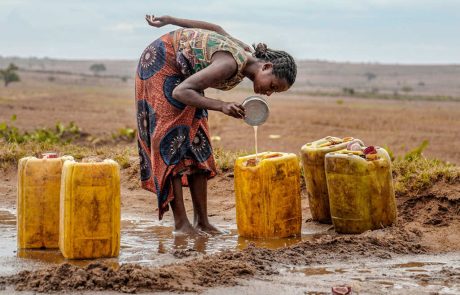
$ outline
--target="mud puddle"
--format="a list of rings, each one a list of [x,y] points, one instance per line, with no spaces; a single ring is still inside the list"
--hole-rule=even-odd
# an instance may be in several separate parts
[[[343,263],[329,263],[322,265],[313,265],[306,267],[289,267],[279,269],[279,275],[269,279],[268,285],[273,284],[274,292],[283,290],[293,294],[330,294],[331,286],[344,285],[349,285],[357,294],[460,294],[460,258],[457,253],[447,253],[434,255],[407,255],[397,256],[392,259],[384,260],[363,259],[359,261]],[[248,285],[257,285],[256,281]],[[237,291],[238,287],[233,290]]]
[[[312,229],[307,229],[303,232],[301,237],[293,238],[261,240],[238,237],[235,225],[225,224],[216,224],[225,234],[214,236],[201,235],[192,237],[174,235],[172,224],[152,219],[131,215],[122,215],[120,254],[118,258],[112,258],[92,260],[67,260],[63,257],[58,249],[36,250],[18,250],[16,246],[16,212],[10,209],[0,208],[0,239],[2,247],[0,247],[0,276],[11,275],[23,270],[36,269],[68,262],[77,266],[84,267],[94,262],[102,262],[110,266],[115,267],[125,263],[136,263],[144,266],[153,267],[173,263],[179,260],[195,257],[202,254],[213,254],[229,249],[243,249],[252,243],[257,247],[274,249],[291,245],[304,240],[314,240],[327,230],[328,226],[319,226]]]
[[[430,255],[424,254],[396,255],[397,251],[383,259],[359,254],[361,250],[349,240],[351,247],[342,248],[354,256],[346,260],[333,258],[346,243],[334,244],[332,238],[322,235],[329,232],[330,226],[308,222],[303,224],[302,237],[298,238],[271,240],[259,240],[238,238],[234,223],[216,224],[226,233],[218,236],[202,236],[192,237],[174,236],[171,224],[166,221],[157,221],[154,216],[122,214],[122,232],[120,256],[115,259],[84,260],[70,261],[64,259],[58,250],[16,250],[16,220],[14,210],[0,208],[0,271],[0,276],[15,274],[23,270],[36,270],[58,265],[59,270],[65,261],[76,266],[85,267],[94,262],[100,262],[115,268],[124,263],[135,264],[126,267],[126,271],[135,270],[159,280],[158,286],[168,285],[169,291],[187,291],[197,290],[206,294],[233,294],[238,293],[271,294],[330,294],[330,287],[343,284],[350,285],[357,294],[460,294],[460,258],[457,253]],[[304,255],[314,255],[297,266],[290,264],[297,264],[297,260],[285,259],[295,254],[294,249],[301,250],[299,246],[287,247],[302,241],[313,241],[311,245],[307,242],[304,246]],[[222,252],[228,249],[242,249],[253,243],[258,248],[286,248],[266,253],[253,247],[241,254]],[[275,272],[256,271],[254,267],[265,260],[275,268]],[[219,254],[205,257],[203,261],[190,261],[160,268],[155,267],[166,264],[192,259],[203,254]],[[216,270],[222,269],[221,273],[212,277],[215,281],[209,281],[209,268]],[[193,270],[201,275],[192,278],[187,277]],[[184,282],[190,283],[190,290],[178,285]],[[264,256],[265,254],[279,256],[274,260]],[[253,275],[250,280],[243,279],[245,273]],[[355,239],[364,243],[366,239],[360,235]],[[239,280],[239,286],[225,282]],[[13,286],[7,286],[7,292],[12,291]],[[391,229],[385,234],[391,238]],[[142,265],[152,269],[139,269]],[[374,244],[380,241],[375,238]],[[167,269],[166,275],[161,273]],[[124,273],[122,268],[118,273]],[[208,286],[206,290],[201,286]],[[174,280],[177,275],[180,279]],[[136,285],[132,288],[142,287]]]

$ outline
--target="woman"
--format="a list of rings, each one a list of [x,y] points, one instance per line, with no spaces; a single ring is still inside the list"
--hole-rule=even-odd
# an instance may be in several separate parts
[[[160,220],[171,204],[175,223],[175,233],[195,233],[200,231],[215,233],[220,232],[209,223],[207,213],[207,180],[217,174],[211,146],[207,118],[207,110],[221,111],[225,114],[240,119],[245,117],[244,107],[237,102],[225,102],[204,96],[204,90],[210,87],[229,91],[246,77],[253,81],[254,92],[268,96],[275,92],[287,91],[294,82],[296,75],[296,66],[292,57],[284,51],[274,51],[261,44],[256,47],[254,52],[245,44],[229,36],[220,26],[206,22],[182,19],[169,16],[156,17],[147,15],[146,19],[150,26],[159,27],[169,24],[183,27],[164,35],[149,45],[142,54],[138,65],[136,79],[136,93],[138,132],[138,142],[142,187],[157,194]],[[194,209],[194,227],[188,220],[183,202],[182,185],[189,185]]]

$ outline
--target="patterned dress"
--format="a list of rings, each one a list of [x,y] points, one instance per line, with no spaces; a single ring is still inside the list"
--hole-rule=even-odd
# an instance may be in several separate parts
[[[237,74],[230,79],[214,87],[223,90],[228,90],[236,86],[244,78],[242,70],[246,63],[248,58],[242,43],[234,39],[226,37],[211,31],[198,29],[180,29],[164,35],[152,43],[143,51],[138,65],[136,78],[135,91],[137,110],[138,148],[140,159],[140,176],[143,188],[156,193],[158,200],[159,220],[169,208],[168,204],[173,198],[172,177],[176,175],[182,175],[182,184],[187,185],[186,175],[192,173],[206,173],[209,179],[216,175],[216,168],[210,141],[207,110],[186,105],[175,99],[172,95],[174,88],[188,77],[208,66],[214,53],[218,51],[226,51],[232,54],[238,66]]]

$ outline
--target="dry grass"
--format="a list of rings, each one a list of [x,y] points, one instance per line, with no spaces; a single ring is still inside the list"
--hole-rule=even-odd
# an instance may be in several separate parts
[[[233,170],[235,162],[238,157],[244,156],[249,154],[248,152],[242,151],[237,152],[225,150],[221,148],[215,148],[214,150],[214,154],[216,162],[217,168],[221,170],[219,171],[225,172]]]
[[[71,155],[77,160],[90,157],[107,158],[113,159],[119,163],[122,169],[126,169],[138,164],[137,159],[137,150],[134,143],[130,145],[98,146],[85,146],[73,144],[53,144],[47,143],[29,142],[21,144],[15,143],[9,143],[2,141],[0,144],[0,169],[9,169],[16,166],[20,158],[27,156],[34,156],[39,157],[42,153],[51,151],[59,153],[61,155]],[[439,181],[443,181],[447,183],[454,183],[460,181],[460,167],[450,163],[436,159],[425,158],[422,153],[423,149],[419,147],[393,161],[393,170],[395,191],[397,195],[415,194],[429,188]],[[238,152],[230,151],[219,147],[214,149],[214,155],[219,172],[224,173],[233,171],[235,160],[239,157],[249,154],[243,150]]]
[[[2,141],[0,143],[0,168],[6,169],[17,165],[18,161],[23,157],[30,156],[40,157],[42,153],[49,152],[56,152],[60,155],[71,155],[77,160],[90,157],[108,158],[115,159],[121,166],[123,169],[129,167],[129,157],[133,155],[137,152],[134,148],[125,145],[111,146],[89,146],[66,143],[49,143],[29,142],[21,144],[15,143],[9,143]]]
[[[107,159],[109,158],[117,161],[122,169],[130,168],[133,163],[133,158],[137,159],[138,155],[135,143],[128,145],[125,144],[113,145],[91,146],[68,143],[42,143],[38,142],[16,143],[9,143],[4,141],[0,141],[0,168],[6,169],[16,166],[21,157],[32,156],[40,157],[42,153],[49,152],[56,152],[60,155],[72,155],[77,161],[86,158],[95,157]],[[214,148],[214,155],[217,167],[220,172],[225,172],[233,170],[235,161],[238,157],[249,154],[243,151],[238,152],[228,151],[221,148]]]
[[[393,165],[394,171],[394,179],[395,191],[397,195],[405,195],[409,193],[416,194],[433,186],[436,182],[443,181],[447,183],[454,183],[460,181],[460,167],[454,165],[437,159],[428,159],[420,155],[409,159],[405,158],[396,160]]]
[[[452,183],[460,181],[460,167],[456,166],[453,164],[437,159],[428,159],[424,157],[423,152],[429,145],[428,141],[424,141],[417,147],[413,149],[404,155],[397,158],[393,163],[393,169],[395,185],[395,191],[397,195],[404,195],[410,193],[416,193],[428,189],[433,186],[436,182],[443,181],[447,183]]]

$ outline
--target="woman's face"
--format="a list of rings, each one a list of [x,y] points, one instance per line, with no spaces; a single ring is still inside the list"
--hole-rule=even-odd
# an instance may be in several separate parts
[[[282,92],[288,90],[290,86],[285,79],[281,79],[275,76],[272,72],[273,67],[272,63],[264,63],[261,68],[256,74],[254,78],[253,85],[254,91],[255,93],[270,96],[274,92]]]

